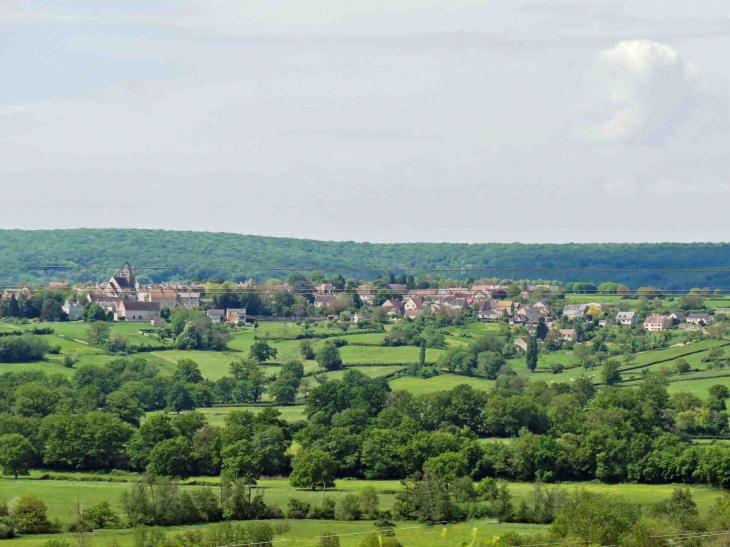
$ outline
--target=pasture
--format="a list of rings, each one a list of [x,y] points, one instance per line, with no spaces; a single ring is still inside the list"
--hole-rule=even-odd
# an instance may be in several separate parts
[[[417,545],[424,547],[450,547],[469,544],[472,540],[472,529],[477,528],[477,539],[488,539],[511,532],[522,534],[533,534],[545,531],[548,526],[510,523],[497,523],[492,520],[480,520],[446,525],[446,534],[442,536],[442,526],[432,526],[415,522],[393,522],[396,527],[395,536],[404,546]],[[289,530],[275,537],[274,542],[287,542],[296,547],[308,547],[316,545],[320,536],[327,535],[344,534],[340,539],[340,547],[358,547],[366,534],[378,532],[372,521],[351,521],[289,520],[287,521],[267,521],[274,526],[286,522]],[[133,533],[131,529],[96,530],[89,537],[95,547],[134,547]],[[74,545],[76,537],[72,534],[59,534],[51,536],[36,535],[10,540],[4,540],[4,544],[13,547],[41,547],[49,538],[65,540]],[[193,530],[203,530],[214,525],[179,526],[162,528],[166,535],[171,536]]]
[[[281,413],[281,419],[291,422],[297,421],[301,419],[305,419],[304,412],[304,405],[266,407],[268,406],[248,406],[243,405],[239,406],[220,406],[195,408],[196,412],[203,414],[210,425],[222,426],[227,415],[235,411],[250,411],[257,414],[267,408],[274,408]],[[163,410],[146,413],[146,417],[156,414],[165,413]]]
[[[466,384],[478,389],[490,389],[494,387],[496,381],[481,378],[469,377],[451,374],[444,374],[427,379],[412,377],[402,377],[390,381],[389,384],[393,391],[404,390],[409,391],[416,395],[433,393],[440,391],[450,390],[459,385]]]

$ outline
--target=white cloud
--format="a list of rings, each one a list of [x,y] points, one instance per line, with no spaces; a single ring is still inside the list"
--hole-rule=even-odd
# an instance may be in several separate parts
[[[616,46],[599,54],[591,76],[599,96],[590,97],[587,109],[588,120],[579,128],[582,135],[592,140],[644,142],[656,144],[671,136],[698,106],[699,93],[696,82],[699,74],[698,67],[683,60],[677,51],[668,45],[647,40],[620,41]]]

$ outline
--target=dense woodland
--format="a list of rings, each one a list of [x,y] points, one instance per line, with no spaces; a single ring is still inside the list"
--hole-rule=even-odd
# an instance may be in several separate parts
[[[0,262],[4,264],[51,264],[80,266],[69,271],[3,269],[0,273],[0,283],[4,285],[19,283],[43,283],[53,280],[87,281],[109,278],[126,259],[138,266],[178,265],[193,268],[194,272],[170,269],[137,272],[141,281],[159,282],[190,277],[195,274],[239,281],[252,277],[261,280],[281,276],[282,272],[275,269],[292,267],[316,269],[335,268],[344,275],[359,278],[374,278],[378,273],[365,270],[396,271],[409,268],[562,268],[583,268],[714,269],[730,267],[730,244],[565,244],[561,245],[416,243],[402,244],[377,244],[346,242],[331,242],[241,235],[237,234],[116,229],[79,229],[44,231],[0,230]],[[631,287],[656,286],[666,289],[687,289],[698,286],[725,287],[725,275],[721,273],[603,273],[581,273],[581,280],[597,283],[608,278]],[[543,276],[567,282],[576,280],[571,272],[554,272]],[[517,270],[501,273],[503,277],[534,278],[536,274]],[[225,267],[230,269],[205,271],[212,267]],[[462,277],[484,275],[465,272]]]

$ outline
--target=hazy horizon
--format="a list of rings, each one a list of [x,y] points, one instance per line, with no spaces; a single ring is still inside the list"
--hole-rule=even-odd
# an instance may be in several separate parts
[[[91,1],[8,0],[0,5],[0,97],[1,227],[25,229],[108,227],[220,232],[340,241],[399,242],[721,242],[730,227],[726,206],[730,199],[730,85],[726,53],[730,48],[730,11],[724,2],[709,0],[700,6],[648,1],[585,2],[460,0],[450,2],[285,0],[249,5],[222,0],[185,0],[161,7],[135,0]]]

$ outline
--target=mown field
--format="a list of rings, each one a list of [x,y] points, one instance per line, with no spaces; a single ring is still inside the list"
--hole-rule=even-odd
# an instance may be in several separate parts
[[[37,495],[47,503],[50,518],[68,522],[73,518],[74,504],[76,498],[87,507],[106,500],[117,512],[122,512],[121,499],[122,493],[129,488],[129,483],[139,477],[130,473],[121,473],[113,478],[119,482],[95,482],[88,480],[41,480],[42,475],[61,476],[71,479],[88,479],[100,476],[81,473],[59,473],[34,470],[30,478],[13,479],[5,476],[0,480],[0,499],[10,500],[25,493]],[[654,503],[670,496],[676,485],[613,484],[567,482],[559,484],[560,487],[570,491],[580,488],[595,492],[624,495],[634,502],[646,504]],[[338,480],[334,489],[325,494],[337,502],[349,493],[357,493],[367,486],[373,486],[379,494],[380,509],[392,509],[396,500],[395,493],[401,489],[399,481]],[[266,503],[285,507],[290,497],[315,504],[320,503],[322,492],[290,488],[287,478],[277,479],[260,479],[257,489],[263,493]],[[693,496],[702,515],[707,515],[716,498],[726,495],[723,490],[706,487],[692,487]],[[534,483],[521,483],[509,482],[509,487],[515,507],[523,500],[529,503],[535,487]],[[196,489],[208,484],[213,488],[219,485],[218,477],[194,477],[182,483],[184,489]],[[186,482],[196,481],[197,486],[185,486]]]
[[[395,536],[404,546],[439,547],[456,547],[470,543],[473,539],[472,530],[477,528],[477,540],[488,539],[511,532],[522,534],[534,534],[545,531],[548,526],[507,523],[499,524],[492,520],[482,520],[434,526],[413,522],[395,521]],[[274,543],[285,542],[296,547],[306,547],[315,546],[321,536],[339,534],[341,547],[359,547],[366,534],[378,534],[372,521],[346,522],[342,521],[296,520],[289,521],[268,521],[273,527],[286,522],[289,530],[274,537]],[[134,547],[133,530],[96,530],[90,536],[93,547]],[[16,547],[42,547],[45,541],[52,538],[69,541],[74,546],[76,537],[71,534],[58,534],[51,536],[38,535],[3,541],[4,545]],[[205,530],[213,525],[180,526],[163,528],[165,534],[171,536],[192,530]],[[441,535],[445,527],[446,533]]]

